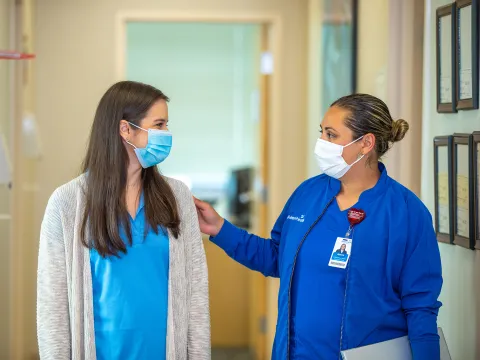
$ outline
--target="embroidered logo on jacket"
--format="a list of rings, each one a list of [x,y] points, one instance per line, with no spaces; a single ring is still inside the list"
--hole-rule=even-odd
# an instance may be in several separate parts
[[[290,214],[287,218],[287,220],[291,220],[296,221],[302,223],[305,221],[305,215],[301,215],[300,217],[296,216],[291,216]]]

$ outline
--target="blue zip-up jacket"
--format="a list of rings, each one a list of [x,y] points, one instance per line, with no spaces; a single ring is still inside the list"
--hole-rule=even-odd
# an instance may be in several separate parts
[[[437,315],[441,303],[437,300],[442,286],[441,264],[439,251],[430,213],[421,201],[410,191],[388,176],[384,165],[380,163],[381,176],[375,187],[366,191],[361,195],[358,203],[366,213],[366,219],[354,227],[355,237],[352,246],[346,283],[344,311],[342,315],[341,351],[409,335],[414,360],[439,360],[439,338],[437,332]],[[299,251],[308,234],[319,221],[340,190],[341,182],[324,174],[305,181],[288,200],[271,233],[271,239],[265,239],[249,234],[226,221],[219,234],[211,240],[219,246],[231,257],[240,263],[267,276],[281,278],[278,299],[278,318],[272,360],[292,359],[291,338],[291,296],[293,276]],[[312,282],[317,274],[311,273]],[[312,313],[316,309],[303,309]],[[295,324],[298,328],[303,324]]]

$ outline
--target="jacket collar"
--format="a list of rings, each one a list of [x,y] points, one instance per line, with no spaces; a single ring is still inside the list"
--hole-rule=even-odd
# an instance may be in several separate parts
[[[378,166],[380,173],[380,177],[375,186],[365,191],[360,195],[359,202],[365,200],[369,201],[378,198],[382,194],[383,194],[388,186],[388,181],[389,177],[385,165],[379,161]],[[329,195],[334,196],[340,192],[341,186],[341,181],[335,178],[329,177]]]

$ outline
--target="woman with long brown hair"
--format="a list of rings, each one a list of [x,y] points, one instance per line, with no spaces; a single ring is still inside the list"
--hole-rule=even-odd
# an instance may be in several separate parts
[[[172,135],[168,130],[168,97],[152,86],[130,81],[114,84],[102,98],[98,106],[92,128],[82,175],[57,189],[48,202],[41,230],[38,268],[37,311],[38,340],[41,359],[64,360],[122,359],[210,359],[210,330],[207,269],[196,210],[189,189],[180,182],[162,176],[156,167],[169,155],[172,144]]]

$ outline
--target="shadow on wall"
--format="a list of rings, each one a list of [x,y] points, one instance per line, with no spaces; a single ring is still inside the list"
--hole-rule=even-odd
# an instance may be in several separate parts
[[[212,360],[254,360],[254,357],[248,348],[243,349],[243,348],[236,349],[234,348],[212,348]]]

